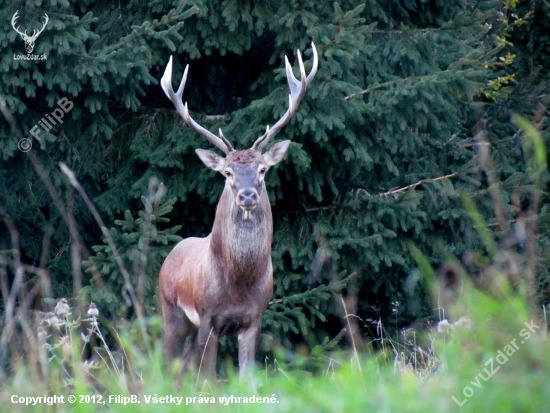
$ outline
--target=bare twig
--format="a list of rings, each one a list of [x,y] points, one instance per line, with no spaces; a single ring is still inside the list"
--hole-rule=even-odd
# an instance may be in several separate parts
[[[430,183],[442,180],[448,179],[459,176],[459,172],[455,172],[455,173],[435,178],[430,178],[421,180],[414,184],[409,185],[405,187],[392,189],[386,192],[377,195],[382,196],[394,195],[396,194],[416,187],[427,183]]]
[[[355,343],[353,331],[354,331],[351,326],[350,321],[349,315],[343,298],[344,297],[340,296],[344,310],[345,314],[346,321],[350,332],[350,336],[356,360],[360,373],[363,374],[362,369],[357,350]]]
[[[14,258],[15,276],[5,304],[4,319],[4,327],[0,336],[0,366],[4,365],[5,359],[7,352],[6,346],[15,324],[14,318],[15,300],[25,273],[20,261],[19,242],[19,238],[18,233],[13,222],[7,213],[0,207],[0,215],[2,216],[10,234],[12,244],[14,251]],[[7,280],[3,280],[3,285],[7,284]]]
[[[71,249],[73,284],[74,295],[77,300],[77,308],[80,308],[81,304],[78,299],[80,290],[82,289],[82,273],[81,268],[82,264],[80,243],[71,236],[70,244],[71,242]],[[67,218],[70,224],[71,228],[76,228],[76,223],[73,212],[74,208],[74,201],[73,192],[70,188],[67,195]]]
[[[204,358],[205,352],[206,352],[209,340],[213,331],[213,327],[212,327],[207,338],[206,343],[205,345],[202,353],[200,362],[197,373],[197,378],[196,380],[194,392],[196,393],[202,365]]]
[[[481,120],[476,127],[476,130],[474,135],[478,144],[477,157],[477,161],[486,174],[489,185],[488,189],[493,202],[496,218],[500,231],[505,232],[509,230],[508,219],[500,192],[500,187],[498,179],[496,175],[495,167],[490,152],[490,145],[487,136],[487,131],[482,126]]]
[[[401,78],[390,81],[385,82],[377,85],[371,86],[364,90],[359,92],[354,93],[343,98],[345,102],[352,99],[359,95],[367,94],[375,90],[379,89],[396,84],[403,83],[409,81],[419,81],[430,78],[438,76],[442,74],[446,74],[456,72],[459,70],[457,69],[447,69],[435,73],[431,73],[427,75],[417,76],[410,76],[405,78]]]
[[[144,315],[140,305],[133,285],[131,281],[130,276],[118,251],[110,232],[103,221],[99,213],[78,181],[73,171],[64,163],[60,161],[60,169],[67,177],[74,188],[78,191],[88,208],[91,212],[100,228],[112,252],[119,269],[123,276],[125,284],[136,312],[144,340],[145,344],[150,352],[149,343],[144,322]]]
[[[204,115],[203,118],[208,121],[219,121],[223,120],[225,115]]]
[[[59,211],[62,218],[69,229],[72,238],[87,259],[90,255],[85,245],[82,241],[76,227],[71,219],[69,219],[66,209],[49,176],[46,172],[42,164],[32,150],[26,153],[26,154],[30,160],[49,193],[56,207]],[[16,121],[8,107],[4,98],[0,94],[0,110],[10,125],[13,133],[18,136],[18,140],[25,139],[25,137],[18,127]],[[99,273],[92,268],[90,271],[94,279],[99,286],[103,288],[105,285]]]
[[[279,362],[278,364],[277,359],[274,359],[274,364],[277,370],[282,373],[285,377],[300,387],[301,387],[297,380],[292,377],[281,368]]]
[[[444,176],[433,178],[429,178],[421,180],[414,184],[399,188],[399,187],[391,189],[389,191],[377,194],[377,196],[383,196],[394,195],[398,193],[403,192],[407,190],[412,189],[421,185],[447,179],[453,178],[459,176],[459,172],[455,172]],[[299,210],[295,210],[275,212],[274,214],[290,213],[297,212],[313,212],[332,209],[342,206],[341,204],[335,204],[326,206],[319,207],[307,208]],[[361,188],[356,191],[360,191],[370,196],[370,194],[364,189]]]
[[[112,365],[119,378],[122,378],[123,376],[114,358],[106,341],[99,328],[97,320],[94,315],[91,319],[91,325],[92,327],[91,332],[95,333],[101,340],[108,355]],[[102,358],[108,369],[109,367],[106,361]],[[100,357],[102,356],[98,353]]]

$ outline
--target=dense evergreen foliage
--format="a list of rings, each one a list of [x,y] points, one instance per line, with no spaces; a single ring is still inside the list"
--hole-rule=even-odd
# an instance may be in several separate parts
[[[147,314],[156,314],[156,281],[160,263],[179,237],[208,235],[224,179],[204,167],[193,150],[210,146],[182,122],[158,84],[170,55],[175,57],[174,82],[178,82],[186,63],[191,67],[184,98],[197,121],[214,132],[220,127],[237,148],[247,147],[286,111],[288,90],[284,77],[284,55],[294,62],[296,48],[303,52],[306,68],[310,65],[312,40],[320,55],[319,71],[296,115],[276,139],[293,139],[285,161],[268,173],[267,183],[274,214],[273,260],[275,272],[275,295],[264,321],[267,334],[290,345],[300,332],[312,344],[334,337],[342,327],[335,318],[343,314],[340,298],[329,291],[349,297],[346,309],[362,318],[389,319],[398,327],[435,314],[422,286],[407,244],[412,241],[437,265],[447,258],[483,248],[459,196],[465,192],[477,203],[489,225],[495,224],[485,172],[475,157],[481,143],[474,135],[483,131],[490,146],[507,222],[516,220],[533,191],[522,152],[522,135],[509,117],[516,112],[538,125],[548,143],[547,103],[550,84],[548,37],[550,9],[545,1],[462,0],[337,2],[299,1],[167,1],[120,3],[64,0],[2,3],[0,15],[6,26],[18,9],[22,28],[38,28],[45,11],[50,21],[36,41],[34,53],[48,55],[45,61],[16,60],[13,55],[24,54],[24,44],[17,32],[6,28],[0,35],[0,92],[16,122],[0,122],[0,206],[17,228],[22,262],[47,268],[56,296],[73,296],[72,248],[77,244],[83,258],[83,295],[96,301],[105,315],[128,317],[136,310],[128,293],[136,290]],[[59,169],[59,161],[68,164],[102,216],[131,276],[126,280],[90,210]],[[30,130],[65,97],[75,104],[57,127],[40,133],[40,142],[31,137]],[[18,129],[33,142],[32,152],[40,162],[62,201],[64,211],[60,211],[28,154],[18,150]],[[13,249],[9,231],[1,226],[0,241],[3,274],[13,281]],[[539,301],[550,302],[548,261],[541,260],[537,270]],[[546,249],[550,232],[550,212],[543,207],[540,245]],[[65,215],[73,216],[82,244],[72,236]],[[38,282],[29,275],[25,282]]]

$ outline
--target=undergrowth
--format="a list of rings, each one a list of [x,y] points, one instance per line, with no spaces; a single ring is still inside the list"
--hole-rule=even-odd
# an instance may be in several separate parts
[[[0,388],[0,404],[14,412],[84,412],[107,411],[119,412],[182,411],[182,406],[175,404],[180,400],[186,411],[253,411],[346,412],[373,411],[419,412],[428,409],[440,412],[455,411],[544,412],[550,402],[550,394],[547,390],[550,367],[550,347],[543,318],[533,318],[523,297],[509,288],[509,284],[503,279],[497,295],[482,292],[466,281],[463,285],[463,292],[450,311],[468,319],[468,323],[442,322],[429,333],[433,351],[409,346],[413,351],[407,353],[399,342],[386,338],[387,346],[385,351],[354,355],[349,352],[330,352],[315,355],[324,359],[324,369],[309,374],[299,366],[310,355],[296,356],[292,363],[286,363],[283,357],[266,360],[263,368],[258,367],[250,380],[240,381],[230,361],[227,366],[227,378],[217,381],[198,381],[195,374],[180,377],[178,363],[166,367],[160,340],[154,340],[148,352],[132,333],[131,325],[119,334],[119,349],[115,352],[105,345],[101,331],[102,327],[93,313],[80,320],[73,319],[71,309],[61,314],[46,314],[37,327],[36,354],[10,360],[9,374],[4,376]],[[20,398],[46,396],[64,396],[64,403],[48,405],[43,402],[33,406],[14,402],[25,401]],[[96,336],[98,361],[83,361],[81,354],[91,336]],[[154,397],[161,398],[174,403],[153,403]],[[70,395],[77,396],[75,405],[67,402]],[[26,342],[26,351],[31,351],[31,342]],[[83,325],[87,333],[78,332]],[[28,361],[34,358],[34,366]]]

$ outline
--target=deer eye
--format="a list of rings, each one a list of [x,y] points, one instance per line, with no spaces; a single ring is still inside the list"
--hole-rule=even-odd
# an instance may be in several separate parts
[[[261,169],[260,168],[260,173],[263,174],[266,172],[266,168],[265,167]]]
[[[228,177],[231,177],[232,175],[233,174],[229,171],[225,171],[225,175]]]

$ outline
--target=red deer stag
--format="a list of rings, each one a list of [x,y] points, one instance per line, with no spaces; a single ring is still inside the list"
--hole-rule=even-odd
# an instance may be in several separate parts
[[[219,337],[228,334],[237,334],[239,346],[239,368],[241,376],[253,362],[261,325],[261,318],[272,295],[273,287],[271,252],[273,228],[272,215],[264,180],[267,170],[282,160],[290,144],[289,140],[278,142],[262,155],[262,150],[272,138],[292,117],[317,71],[318,59],[315,47],[312,42],[313,62],[311,71],[307,78],[299,49],[297,53],[301,77],[300,82],[295,78],[287,58],[285,56],[286,76],[290,90],[288,110],[272,128],[267,127],[265,134],[257,139],[250,149],[236,151],[220,130],[219,138],[201,126],[190,117],[187,104],[183,104],[182,97],[188,71],[188,65],[176,93],[172,87],[172,56],[161,80],[162,88],[186,123],[225,154],[225,158],[209,150],[196,149],[196,153],[207,167],[221,173],[225,178],[225,186],[217,207],[211,234],[204,238],[187,238],[178,243],[164,261],[159,276],[159,287],[164,323],[164,340],[168,359],[182,355],[186,337],[191,337],[184,355],[184,369],[197,366],[208,375],[214,376]]]

